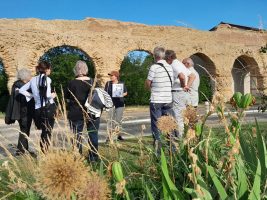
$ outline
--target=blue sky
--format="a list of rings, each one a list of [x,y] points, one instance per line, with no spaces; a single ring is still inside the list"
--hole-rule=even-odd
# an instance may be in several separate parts
[[[230,23],[260,28],[267,29],[267,0],[209,0],[186,0],[182,1],[176,0],[153,0],[116,0],[99,0],[95,1],[89,0],[1,0],[0,5],[1,10],[0,14],[0,18],[29,18],[52,19],[59,19],[80,20],[89,17],[111,19],[141,23],[152,25],[166,25],[185,26],[202,30],[208,30],[222,21]]]

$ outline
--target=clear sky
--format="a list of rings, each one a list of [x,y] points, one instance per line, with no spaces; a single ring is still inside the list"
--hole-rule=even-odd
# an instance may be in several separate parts
[[[185,26],[202,30],[208,30],[222,21],[235,24],[267,29],[267,0],[185,0],[183,1],[175,0],[103,0],[91,1],[93,0],[0,0],[0,18],[28,18],[80,20],[89,17],[99,18],[142,23],[150,25],[166,25]]]

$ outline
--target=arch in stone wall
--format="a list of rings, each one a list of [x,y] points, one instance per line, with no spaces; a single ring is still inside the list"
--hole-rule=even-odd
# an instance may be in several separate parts
[[[210,83],[212,87],[212,93],[216,92],[215,91],[216,85],[216,78],[218,74],[215,64],[211,59],[210,57],[203,53],[199,52],[197,52],[190,56],[190,57],[193,61],[194,62],[194,66],[197,72],[199,73],[200,77],[203,76],[208,76],[210,79]]]
[[[56,46],[49,49],[39,58],[39,62],[40,61],[44,60],[50,62],[52,65],[52,72],[50,76],[52,80],[53,87],[55,87],[57,92],[61,92],[61,84],[64,89],[66,87],[67,83],[75,77],[73,71],[73,69],[75,65],[78,60],[82,60],[86,62],[88,67],[88,73],[90,77],[94,77],[95,76],[96,68],[95,64],[90,56],[83,50],[79,48],[73,46],[67,45],[62,45],[60,46]],[[64,62],[66,60],[68,61],[63,65],[59,65],[60,67],[57,66],[56,63]],[[74,57],[66,57],[63,55],[74,55]],[[54,61],[54,58],[59,58],[59,60]],[[64,56],[60,58],[59,56],[63,56],[62,55]],[[62,67],[65,66],[64,70]]]
[[[231,73],[232,73],[232,81],[233,79],[232,89],[233,93],[238,92],[240,92],[244,94],[247,93],[252,93],[253,95],[257,95],[262,88],[262,75],[260,72],[259,66],[257,62],[253,57],[246,55],[242,55],[237,57],[234,61]]]
[[[144,84],[147,77],[149,68],[154,61],[153,60],[150,56],[152,56],[152,53],[150,51],[141,49],[138,49],[134,50],[128,51],[123,60],[120,66],[120,78],[125,84],[127,88],[128,92],[127,98],[125,100],[126,105],[143,105],[148,103],[149,101],[150,92],[144,88]]]

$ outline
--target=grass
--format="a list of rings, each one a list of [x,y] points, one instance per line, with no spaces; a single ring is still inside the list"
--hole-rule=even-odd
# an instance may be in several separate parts
[[[143,176],[152,176],[147,179],[151,180],[151,183],[156,180],[160,180],[159,174],[155,173],[156,171],[155,160],[155,156],[151,156],[154,150],[153,145],[153,141],[152,136],[148,136],[140,138],[128,139],[126,141],[120,142],[115,143],[115,145],[104,144],[100,144],[99,148],[99,152],[103,157],[104,163],[108,166],[111,162],[119,160],[122,164],[126,176],[125,178],[127,182],[127,187],[135,197],[140,198],[144,195],[139,192],[144,190],[142,185]],[[218,127],[212,128],[211,138],[215,139],[215,140],[219,146],[226,137],[226,133],[224,133],[224,127]],[[6,183],[9,178],[7,173],[3,171],[0,171],[0,200],[3,194],[2,191],[10,191],[7,187]],[[24,193],[18,192],[13,194],[5,199],[26,199],[29,195]],[[241,135],[244,132],[251,131],[252,128],[255,127],[255,123],[248,124],[244,124],[242,127]],[[262,133],[266,139],[267,136],[267,123],[261,122],[259,124]],[[101,165],[100,162],[92,165],[94,171],[98,171]],[[207,135],[209,130],[206,128],[203,134]],[[0,161],[0,165],[2,165],[3,161],[4,160]],[[35,199],[40,199],[39,195]],[[153,185],[156,187],[159,185]],[[31,190],[26,192],[32,192]]]

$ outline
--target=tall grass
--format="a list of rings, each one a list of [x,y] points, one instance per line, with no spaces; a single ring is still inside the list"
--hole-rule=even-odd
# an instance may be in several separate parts
[[[125,142],[119,143],[115,141],[104,146],[99,151],[100,161],[96,163],[88,163],[78,152],[73,142],[74,138],[67,125],[59,126],[58,132],[54,132],[49,151],[44,154],[39,148],[39,144],[34,144],[38,154],[37,158],[33,158],[28,154],[16,158],[11,155],[1,162],[0,169],[0,199],[151,199],[267,199],[267,162],[266,139],[256,120],[254,126],[249,128],[243,129],[245,111],[249,106],[234,105],[237,112],[225,115],[225,107],[222,95],[216,93],[211,104],[210,110],[206,115],[198,117],[191,107],[185,112],[186,131],[183,138],[178,139],[170,137],[171,132],[176,128],[170,119],[162,118],[159,126],[163,133],[161,137],[163,143],[160,157],[156,152],[150,139],[144,138],[142,132],[146,128],[142,126],[141,133],[132,142]],[[218,114],[222,129],[215,131],[206,125],[206,121],[213,112]],[[65,116],[64,108],[60,108],[62,112],[61,116]],[[85,149],[89,149],[88,144],[83,144]]]

